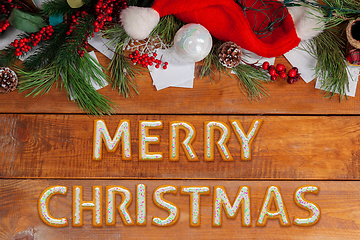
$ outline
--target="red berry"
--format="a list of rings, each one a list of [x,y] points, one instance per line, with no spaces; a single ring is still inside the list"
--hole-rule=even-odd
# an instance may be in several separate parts
[[[167,65],[165,65],[164,64],[163,69],[167,69]]]
[[[272,77],[271,75],[271,80],[274,81],[276,81],[277,78],[274,74]]]
[[[287,81],[289,84],[293,84],[294,82],[294,78],[290,77],[289,77]]]
[[[160,66],[161,65],[157,64],[156,63],[155,68],[159,68]]]
[[[276,74],[276,70],[274,69],[269,69],[269,73],[271,76],[275,76]]]
[[[285,79],[287,75],[286,74],[285,72],[281,72],[280,74],[280,78]]]
[[[291,68],[293,69],[297,72],[295,73],[298,73],[298,68],[296,67]]]
[[[296,74],[296,70],[292,69],[290,69],[288,73],[288,76],[292,78],[294,78],[295,77],[297,73]]]
[[[268,63],[270,62],[265,61],[262,66],[263,69],[266,70],[268,69],[270,64]]]
[[[168,65],[168,62],[163,63],[166,65]]]
[[[285,71],[286,70],[285,65],[281,64],[277,64],[276,69],[276,71],[281,72],[281,71]]]
[[[153,53],[153,56],[156,57],[158,55],[155,53]]]

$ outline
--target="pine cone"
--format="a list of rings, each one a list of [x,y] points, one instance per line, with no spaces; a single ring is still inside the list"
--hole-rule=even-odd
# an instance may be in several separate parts
[[[18,78],[15,72],[9,68],[7,67],[0,67],[0,93],[8,93],[15,90],[17,86],[18,82]]]
[[[218,55],[220,63],[224,66],[228,68],[236,67],[236,66],[240,64],[241,60],[242,53],[241,49],[238,45],[233,42],[224,42],[220,47],[218,51]]]

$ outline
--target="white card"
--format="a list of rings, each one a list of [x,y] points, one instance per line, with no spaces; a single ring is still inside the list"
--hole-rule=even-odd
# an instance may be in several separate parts
[[[161,49],[157,49],[157,59],[159,59],[163,62],[169,62],[166,70],[161,68],[157,69],[155,68],[155,64],[152,66],[148,66],[153,82],[157,90],[160,90],[170,86],[178,87],[193,88],[193,83],[195,68],[195,63],[186,62],[178,57],[175,53],[173,49],[169,49],[165,50]]]
[[[244,49],[242,49],[243,54],[242,59],[246,62],[250,64],[255,64],[259,66],[263,66],[262,65],[265,61],[269,62],[270,65],[274,65],[276,57],[270,58],[268,58],[262,57],[254,53]]]
[[[300,75],[301,73],[301,78],[307,83],[311,82],[315,77],[315,72],[314,68],[316,65],[317,61],[318,60],[307,52],[307,51],[303,50],[305,42],[301,42],[298,47],[295,48],[287,53],[283,54],[291,64],[293,66],[298,68]]]
[[[109,45],[109,39],[106,39],[101,37],[101,33],[95,33],[95,36],[89,40],[89,44],[92,46],[107,57],[107,58],[112,59],[114,55],[114,47],[113,45]]]

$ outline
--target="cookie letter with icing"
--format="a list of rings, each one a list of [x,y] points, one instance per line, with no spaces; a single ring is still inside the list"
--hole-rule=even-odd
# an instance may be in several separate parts
[[[68,222],[67,218],[56,218],[52,217],[49,211],[49,202],[52,196],[56,194],[66,195],[67,191],[67,187],[63,186],[53,186],[45,189],[42,193],[39,198],[38,205],[38,209],[39,215],[42,221],[48,225],[54,227],[63,227],[68,226]]]
[[[273,219],[279,218],[281,226],[289,226],[291,225],[282,196],[280,190],[278,186],[269,186],[266,193],[262,207],[260,213],[257,223],[257,226],[265,226],[268,218]],[[271,211],[270,209],[273,201],[275,201],[276,210],[275,211]]]
[[[185,139],[182,143],[182,146],[189,161],[197,161],[199,160],[192,146],[192,142],[194,141],[196,134],[195,127],[190,123],[186,122],[172,121],[174,122],[170,122],[170,128],[169,139],[170,137],[169,151],[170,157],[168,158],[172,161],[178,161],[179,159],[179,131],[180,129],[185,131],[186,135]]]
[[[136,204],[136,225],[142,226],[146,225],[146,218],[147,214],[146,203],[146,185],[144,184],[138,184],[136,187],[136,195],[137,199]]]
[[[159,144],[160,140],[159,136],[149,136],[149,129],[162,129],[163,125],[162,121],[139,121],[139,160],[148,160],[159,161],[163,160],[163,156],[161,152],[157,152],[149,153],[149,144]]]
[[[209,122],[205,122],[204,125],[204,160],[207,161],[213,161],[214,159],[214,131],[215,129],[219,130],[221,134],[220,138],[216,143],[222,158],[225,161],[233,161],[233,157],[232,157],[228,148],[226,144],[230,138],[231,131],[228,125],[222,122],[216,121],[211,121]]]
[[[124,225],[135,225],[128,211],[128,207],[131,203],[132,199],[132,196],[130,190],[125,187],[119,186],[106,186],[106,210],[107,208],[106,215],[106,225],[111,226],[115,225],[115,194],[120,194],[122,199],[121,203],[117,208],[120,215],[123,221]]]
[[[229,120],[234,131],[241,146],[241,160],[251,160],[251,149],[252,143],[256,136],[262,124],[263,120],[253,120],[248,132],[248,134],[245,134],[245,132],[240,121],[236,120]]]
[[[94,120],[94,131],[93,154],[93,160],[101,160],[102,154],[102,141],[104,141],[106,148],[108,152],[115,152],[120,142],[120,138],[122,141],[122,160],[132,160],[131,151],[131,147],[130,124],[130,120],[122,120],[119,124],[117,130],[113,139],[111,138],[105,123],[103,120]]]
[[[306,218],[300,218],[296,216],[295,215],[293,224],[299,226],[311,226],[315,224],[319,221],[321,214],[321,213],[320,209],[318,205],[309,201],[304,198],[305,193],[311,193],[318,194],[319,188],[320,187],[314,186],[306,185],[300,187],[296,189],[294,196],[294,200],[295,202],[299,207],[309,211],[310,213],[310,217]]]
[[[73,226],[75,227],[79,227],[83,226],[83,210],[92,210],[93,212],[93,226],[96,227],[101,227],[102,225],[102,186],[93,186],[93,201],[83,201],[83,187],[81,186],[73,186]]]
[[[230,202],[225,189],[223,186],[215,186],[214,189],[213,217],[212,225],[215,227],[219,227],[222,223],[221,218],[222,220],[222,206],[225,211],[228,218],[235,218],[240,207],[242,210],[242,226],[249,227],[251,226],[251,221],[250,198],[250,187],[246,186],[240,186],[235,200],[232,206]]]
[[[165,193],[169,193],[176,194],[177,192],[177,188],[176,186],[166,185],[162,185],[155,189],[153,197],[154,203],[159,207],[168,211],[169,212],[169,216],[165,218],[153,217],[152,222],[153,225],[164,227],[165,226],[170,226],[176,223],[179,217],[180,213],[179,209],[176,205],[171,202],[164,199],[163,196]]]
[[[210,187],[206,186],[181,186],[181,194],[190,194],[190,226],[194,227],[199,226],[200,226],[200,194],[204,194],[208,195],[210,192]]]

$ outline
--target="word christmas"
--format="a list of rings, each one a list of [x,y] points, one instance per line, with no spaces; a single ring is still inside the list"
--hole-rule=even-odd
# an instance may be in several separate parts
[[[104,142],[108,152],[115,152],[118,145],[122,140],[122,160],[132,160],[130,128],[130,120],[124,120],[120,121],[114,137],[111,138],[105,123],[103,120],[94,120],[94,127],[93,160],[101,160],[102,154],[102,142]],[[182,130],[186,133],[185,141],[184,139],[181,144],[189,161],[197,161],[199,160],[192,145],[196,135],[196,131],[194,127],[191,123],[183,121],[171,121],[169,128],[169,159],[172,161],[179,161],[179,147],[180,143],[179,136],[179,131]],[[230,128],[226,123],[217,121],[208,121],[204,123],[204,161],[214,161],[214,131],[219,130],[221,135],[216,144],[221,156],[224,161],[233,161],[233,158],[227,146],[228,141],[231,133]],[[149,144],[159,144],[160,140],[159,136],[149,136],[149,129],[163,129],[163,121],[139,121],[139,160],[149,160],[158,161],[163,160],[163,154],[160,152],[149,152]],[[262,123],[262,120],[253,120],[253,121],[246,135],[240,121],[236,120],[229,120],[231,126],[234,131],[241,146],[241,160],[251,160],[251,145],[257,134]]]
[[[146,225],[147,213],[147,193],[145,184],[138,184],[136,187],[136,211],[135,222],[129,213],[128,208],[132,201],[132,194],[128,188],[121,186],[106,186],[105,191],[105,225],[110,226],[115,225],[115,209],[117,209],[125,226],[134,225]],[[217,227],[222,226],[222,210],[223,208],[228,218],[235,218],[240,208],[241,210],[241,216],[242,226],[249,227],[252,225],[251,218],[250,186],[240,186],[237,194],[233,203],[231,204],[224,186],[214,186],[213,193],[213,201],[212,226]],[[103,226],[103,186],[93,186],[93,201],[83,201],[83,186],[73,186],[73,198],[72,225],[80,228],[83,224],[83,210],[91,210],[93,214],[93,218],[92,223],[94,227],[98,227]],[[268,219],[279,219],[281,226],[290,226],[291,224],[279,186],[268,186],[261,209],[256,224],[258,226],[265,226]],[[151,222],[153,225],[163,227],[173,225],[178,221],[180,214],[180,210],[178,206],[171,202],[164,199],[164,194],[170,193],[176,195],[179,187],[170,185],[163,185],[156,188],[153,193],[153,200],[156,206],[168,211],[168,216],[164,218],[154,216]],[[309,217],[306,218],[294,217],[293,224],[299,226],[311,226],[318,222],[321,214],[319,206],[305,199],[304,194],[309,193],[318,194],[319,187],[315,186],[306,185],[297,188],[294,194],[294,200],[297,205],[309,212]],[[49,202],[52,196],[56,194],[67,195],[67,186],[53,186],[44,190],[39,199],[38,204],[39,215],[43,222],[53,227],[64,227],[68,225],[68,221],[66,217],[58,218],[53,217],[49,211]],[[190,226],[196,227],[200,225],[200,201],[201,195],[206,195],[210,194],[210,186],[180,186],[180,194],[189,195],[190,201]],[[121,204],[115,207],[115,194],[121,195]],[[271,210],[272,203],[275,203],[275,210]]]

